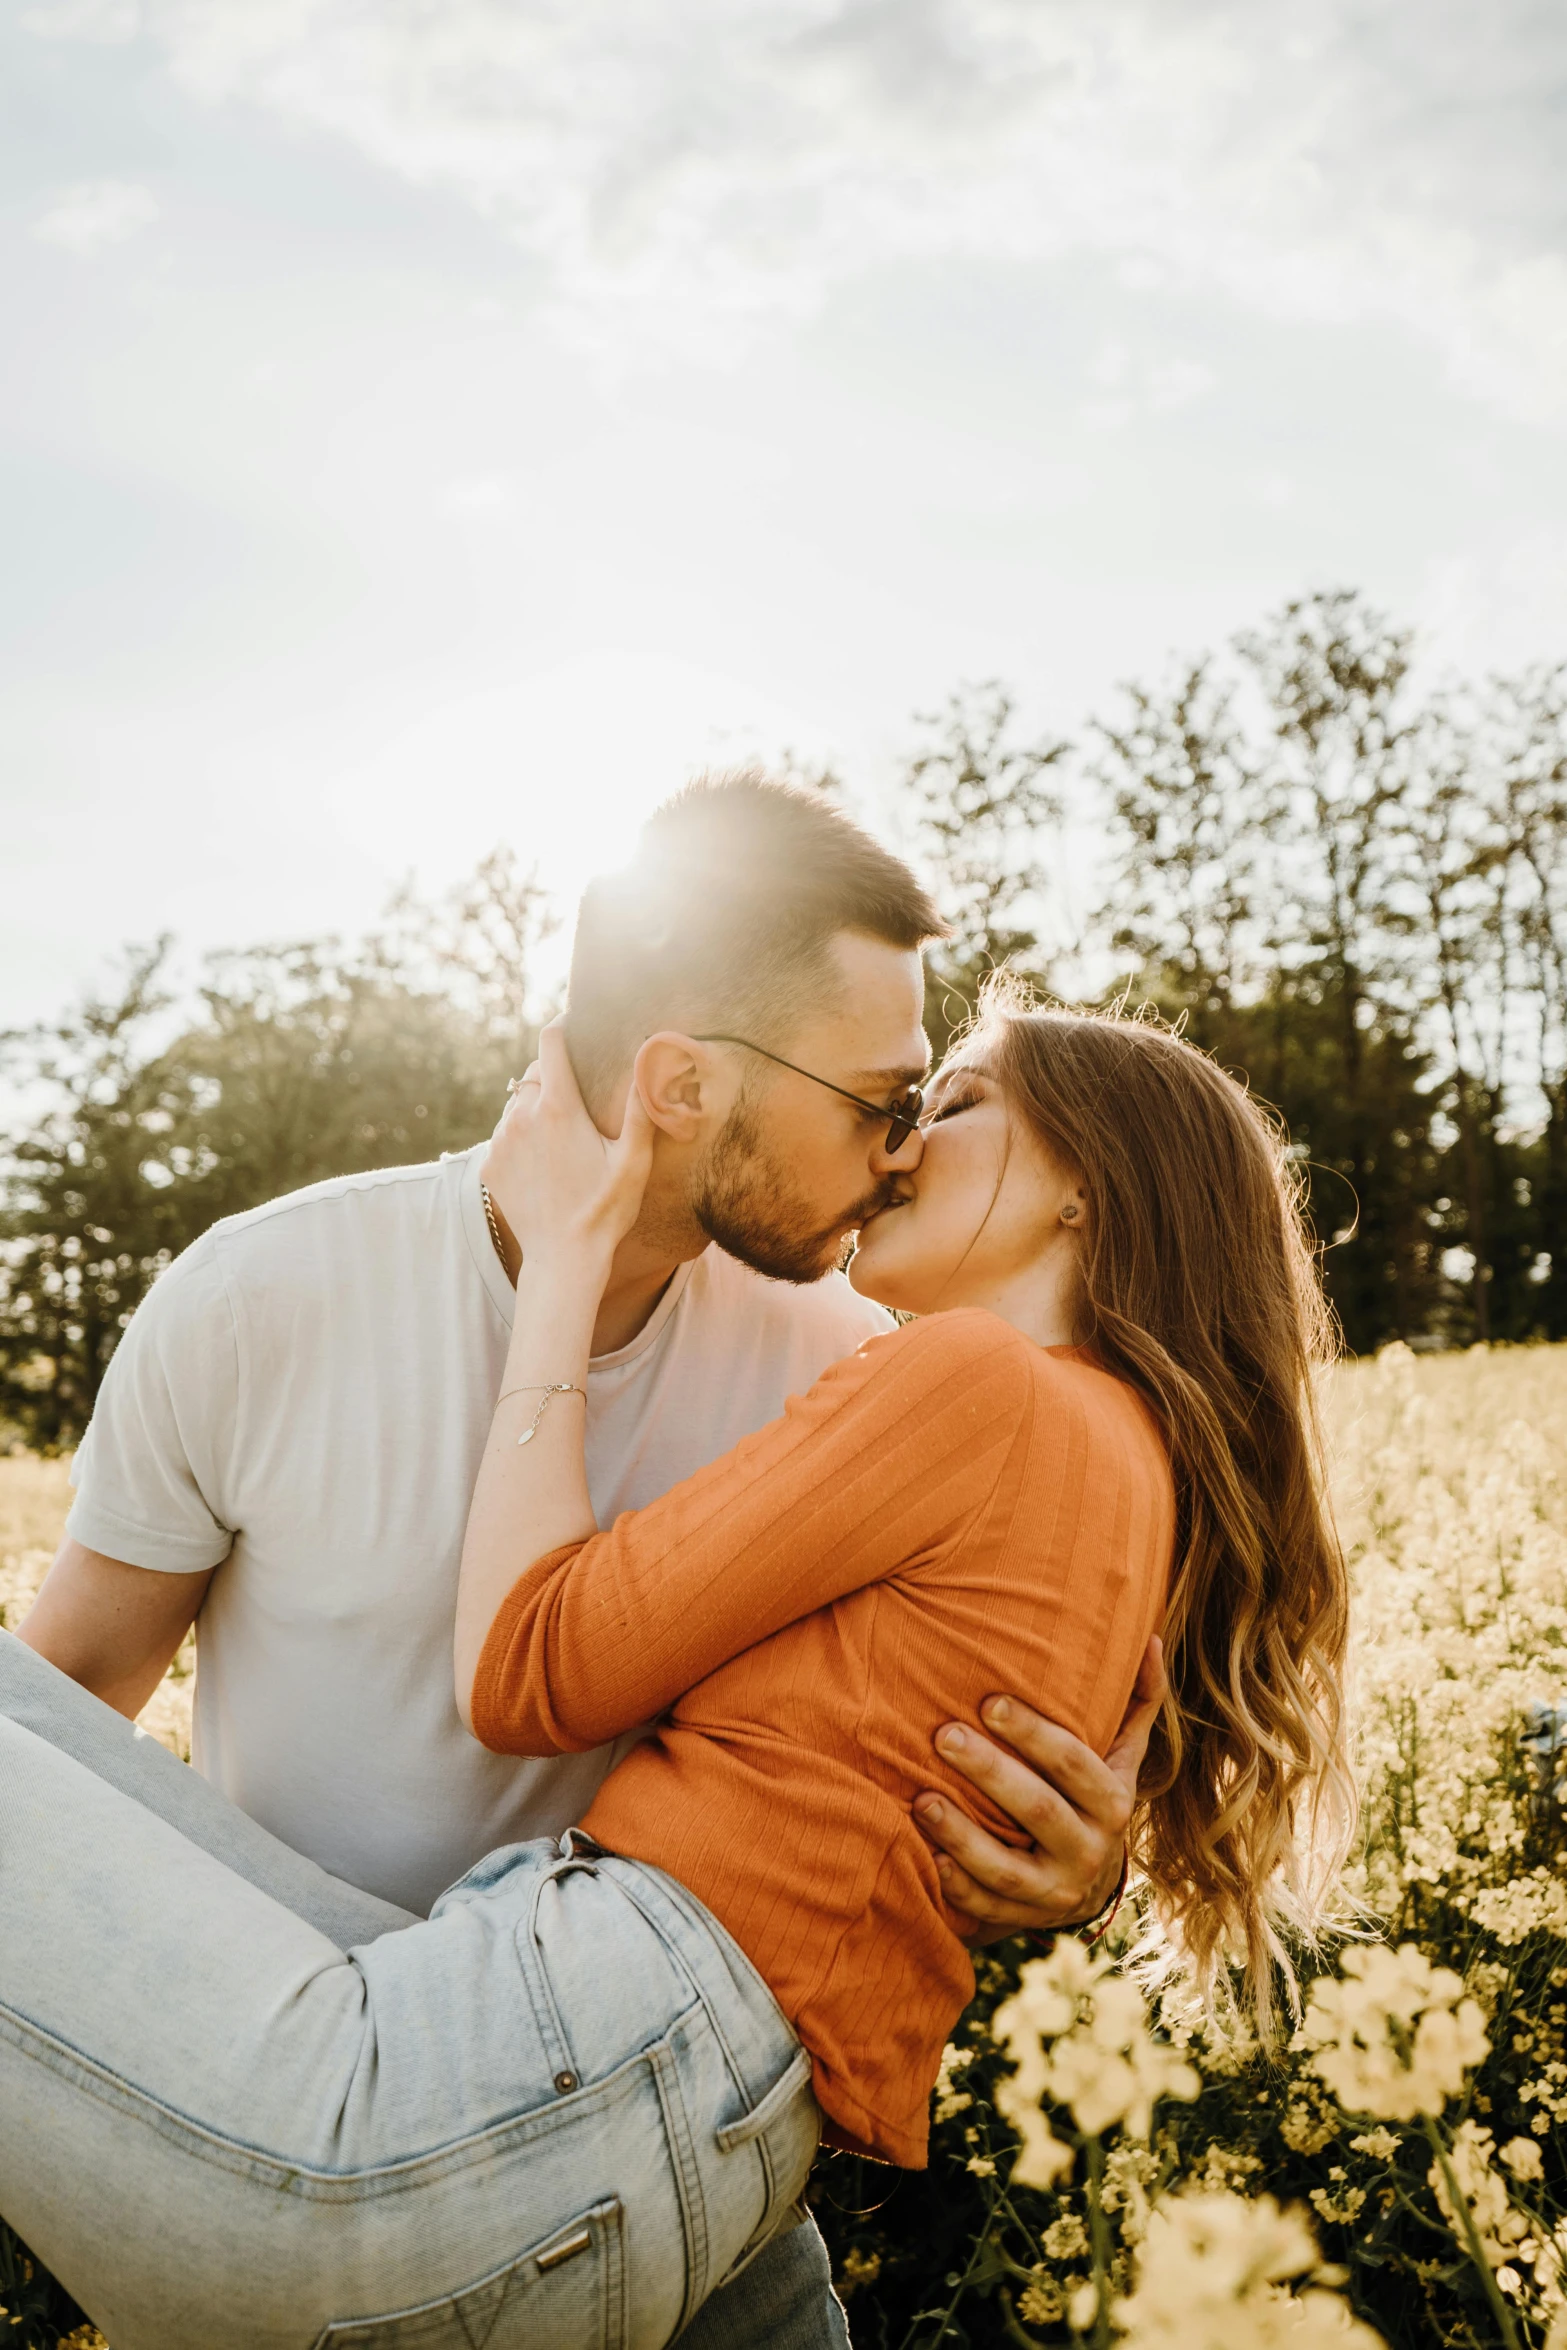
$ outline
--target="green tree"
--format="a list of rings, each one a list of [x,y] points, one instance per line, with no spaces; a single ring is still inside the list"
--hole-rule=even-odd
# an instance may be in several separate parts
[[[1531,1152],[1531,1172],[1515,1179],[1528,1190],[1533,1213],[1532,1256],[1525,1279],[1534,1290],[1532,1325],[1550,1339],[1567,1338],[1567,668],[1547,668],[1496,685],[1491,698],[1489,734],[1512,884],[1506,907],[1510,947],[1519,971],[1526,1015],[1518,1038],[1526,1058],[1526,1084],[1543,1113]]]
[[[1363,1345],[1398,1330],[1398,1295],[1414,1237],[1377,1230],[1372,1185],[1388,1172],[1395,1134],[1407,1128],[1408,1099],[1389,1104],[1385,1089],[1389,1049],[1407,1059],[1415,1050],[1389,980],[1402,927],[1395,902],[1397,826],[1407,782],[1409,636],[1350,591],[1337,590],[1293,601],[1266,627],[1237,640],[1264,696],[1272,739],[1262,778],[1268,838],[1275,848],[1265,944],[1290,995],[1303,995],[1335,1039],[1333,1132],[1311,1135],[1312,1155],[1338,1168],[1360,1204],[1360,1225],[1331,1268],[1335,1300],[1353,1341]]]
[[[1166,694],[1133,684],[1123,688],[1124,713],[1093,728],[1100,749],[1089,770],[1107,791],[1120,842],[1108,942],[1117,957],[1130,956],[1134,969],[1155,979],[1157,992],[1202,1015],[1225,1016],[1256,982],[1253,893],[1263,826],[1255,757],[1234,714],[1236,685],[1219,677],[1211,657],[1186,666]]]
[[[122,988],[108,1000],[91,999],[55,1026],[6,1039],[11,1076],[34,1113],[0,1169],[0,1418],[35,1447],[54,1450],[78,1439],[119,1336],[157,1272],[214,1221],[329,1176],[430,1158],[481,1139],[494,1123],[508,1078],[532,1057],[538,1030],[530,1013],[535,949],[554,921],[536,881],[498,851],[468,884],[432,906],[403,893],[385,930],[351,950],[334,941],[249,949],[210,958],[196,1014],[172,1034],[167,942],[131,955]]]
[[[1006,965],[1036,973],[1040,957],[1039,918],[1058,865],[1062,804],[1053,773],[1070,747],[1064,739],[1016,740],[1014,702],[1002,686],[992,682],[955,691],[943,710],[916,720],[924,735],[906,761],[900,785],[916,842],[952,934],[928,955],[926,1025],[938,1056],[969,1016],[986,972]]]
[[[180,1078],[165,1067],[151,1039],[172,1001],[164,981],[169,942],[130,952],[119,988],[106,997],[91,996],[51,1029],[4,1038],[6,1072],[38,1108],[28,1129],[9,1145],[0,1225],[0,1418],[44,1450],[73,1441],[86,1419],[114,1346],[138,1299],[187,1236],[178,1201],[143,1173],[144,1162],[178,1128],[191,1104]]]
[[[1209,657],[1184,665],[1167,688],[1125,687],[1119,714],[1096,725],[1092,770],[1109,795],[1108,950],[1134,958],[1133,982],[1283,1116],[1307,1175],[1332,1299],[1352,1347],[1421,1331],[1436,1304],[1437,1174],[1430,1061],[1399,985],[1410,920],[1398,897],[1398,816],[1408,781],[1407,640],[1355,597],[1341,592],[1298,600],[1235,646],[1232,664]]]

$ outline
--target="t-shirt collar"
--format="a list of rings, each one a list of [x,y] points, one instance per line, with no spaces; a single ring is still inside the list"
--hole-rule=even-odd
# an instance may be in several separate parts
[[[492,1240],[484,1208],[481,1184],[481,1167],[488,1144],[480,1143],[461,1156],[458,1181],[461,1218],[465,1239],[484,1288],[509,1330],[515,1319],[515,1292],[507,1279]],[[595,1372],[615,1369],[637,1358],[655,1344],[670,1320],[700,1258],[679,1266],[645,1325],[627,1345],[608,1354],[593,1357],[590,1368]]]

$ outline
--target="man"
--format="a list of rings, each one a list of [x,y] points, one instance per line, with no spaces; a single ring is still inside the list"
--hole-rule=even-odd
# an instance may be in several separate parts
[[[289,1847],[401,1912],[420,1911],[489,1848],[564,1828],[581,1815],[615,1752],[523,1762],[488,1754],[462,1730],[453,1699],[451,1618],[466,1510],[507,1348],[518,1252],[485,1187],[485,1145],[441,1164],[342,1178],[216,1226],[161,1277],[125,1334],[79,1456],[68,1535],[21,1635],[39,1654],[126,1715],[146,1702],[193,1617],[198,1625],[196,1768]],[[648,1501],[764,1423],[833,1361],[889,1324],[833,1270],[845,1242],[919,1148],[913,1092],[926,1071],[920,948],[942,925],[910,871],[822,799],[746,772],[695,784],[653,816],[632,865],[585,896],[571,970],[567,1039],[589,1107],[615,1129],[633,1067],[660,1133],[644,1211],[619,1253],[597,1320],[588,1409],[588,1467],[599,1521]],[[1148,1708],[1136,1716],[1111,1771],[1012,1697],[1003,1748],[967,1724],[939,1732],[943,1753],[1014,1817],[1035,1846],[1009,1850],[932,1796],[915,1806],[973,1935],[1084,1917],[1113,1883]],[[702,2312],[686,2338],[698,2345],[844,2341],[814,2228],[782,2236]],[[1029,1763],[1053,1771],[1069,1803]]]

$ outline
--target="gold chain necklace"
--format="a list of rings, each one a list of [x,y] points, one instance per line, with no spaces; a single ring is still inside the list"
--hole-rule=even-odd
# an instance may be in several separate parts
[[[504,1273],[508,1271],[506,1255],[493,1201],[487,1186],[481,1179],[481,1195],[487,1224],[495,1251]]]

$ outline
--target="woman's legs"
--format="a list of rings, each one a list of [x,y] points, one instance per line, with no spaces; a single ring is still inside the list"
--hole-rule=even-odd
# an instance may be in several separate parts
[[[263,1829],[152,1738],[76,1684],[13,1635],[0,1630],[0,1714],[25,1727],[180,1831],[185,1838],[320,1931],[342,1952],[414,1922],[413,1915],[332,1876]]]
[[[497,1856],[444,1898],[435,1918],[345,1957],[329,1940],[58,1748],[0,1717],[0,2208],[124,2350],[272,2350],[488,2343],[490,2350],[655,2349],[801,2187],[815,2130],[794,2044],[775,2007],[737,1972],[671,1888],[626,1864],[562,1861],[545,1845]]]

